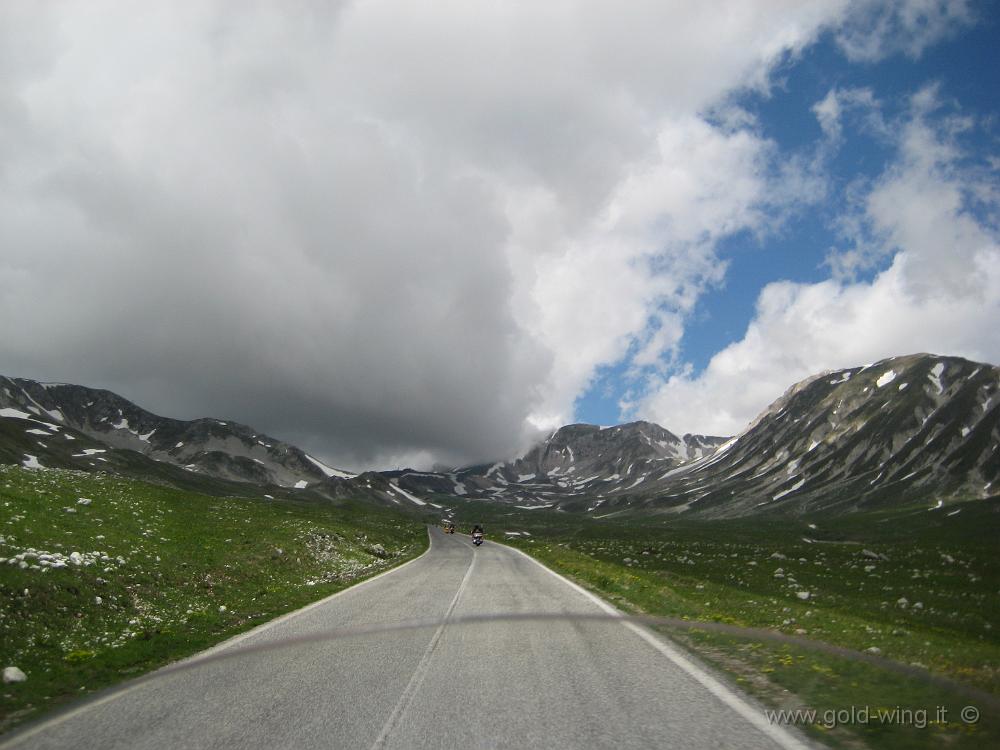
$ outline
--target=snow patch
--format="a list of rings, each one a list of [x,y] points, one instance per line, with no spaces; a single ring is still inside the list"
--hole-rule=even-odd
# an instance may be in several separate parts
[[[787,495],[796,491],[802,487],[806,483],[806,478],[802,477],[795,485],[788,489],[778,493],[773,496],[772,500],[775,501]]]
[[[890,383],[896,378],[896,372],[890,369],[877,379],[876,383],[876,387],[881,388]]]
[[[629,486],[624,488],[626,490],[632,489],[642,483],[647,479],[648,475],[643,475]]]
[[[938,362],[929,373],[928,377],[932,384],[935,386],[937,394],[943,394],[943,387],[941,377],[944,371],[945,367],[944,363]]]
[[[0,417],[25,419],[30,421],[32,418],[28,413],[12,408],[4,408],[0,410]]]
[[[399,487],[397,483],[391,482],[391,485],[393,489],[407,499],[416,504],[424,507],[427,503]]]
[[[306,453],[305,457],[318,468],[328,477],[335,477],[347,479],[353,478],[358,475],[331,468]]]
[[[24,454],[24,458],[22,462],[22,467],[29,469],[41,469],[45,468],[39,462],[37,457],[33,455],[29,454]]]

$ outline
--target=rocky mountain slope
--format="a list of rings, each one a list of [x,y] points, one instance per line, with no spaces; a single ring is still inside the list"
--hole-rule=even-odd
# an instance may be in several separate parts
[[[328,467],[294,446],[264,435],[245,425],[213,419],[179,420],[157,416],[111,392],[77,385],[45,383],[24,379],[0,377],[0,429],[7,439],[0,441],[0,460],[62,468],[116,468],[137,460],[136,455],[210,478],[286,487],[301,487],[331,478],[345,480],[355,475]]]
[[[692,511],[704,516],[732,516],[774,510],[797,513],[821,511],[842,512],[861,507],[927,502],[933,507],[950,499],[970,499],[995,494],[1000,467],[1000,368],[953,357],[914,355],[883,360],[871,365],[817,375],[794,386],[759,417],[744,433],[709,457],[687,465],[633,499],[633,503],[653,510]]]
[[[516,461],[440,474],[400,472],[398,482],[413,492],[434,492],[505,501],[523,507],[549,507],[599,516],[639,513],[687,513],[710,517],[729,517],[772,511],[795,513],[848,511],[853,508],[980,497],[995,493],[1000,464],[1000,368],[956,358],[922,354],[888,359],[870,365],[821,374],[795,385],[736,438],[676,437],[657,425],[641,422],[605,429],[587,424],[564,427]]]
[[[888,359],[866,366],[820,374],[794,385],[737,437],[677,436],[654,423],[638,422],[606,428],[578,423],[558,429],[518,459],[442,472],[399,471],[352,474],[327,467],[301,450],[236,423],[209,419],[184,421],[155,416],[113,393],[77,386],[0,377],[0,462],[151,473],[169,468],[174,484],[180,475],[310,490],[327,498],[354,497],[416,510],[444,509],[455,497],[505,503],[525,509],[548,508],[598,517],[637,514],[688,514],[706,517],[728,517],[771,512],[801,514],[909,504],[930,506],[996,494],[1000,461],[1000,367],[955,358],[922,354]]]
[[[690,435],[679,438],[659,425],[641,421],[607,428],[584,424],[568,425],[557,430],[521,457],[511,461],[466,468],[443,474],[407,471],[392,473],[402,486],[417,492],[435,492],[473,498],[485,498],[515,503],[527,507],[546,507],[566,500],[617,496],[649,482],[657,476],[690,462],[711,455],[727,438]]]

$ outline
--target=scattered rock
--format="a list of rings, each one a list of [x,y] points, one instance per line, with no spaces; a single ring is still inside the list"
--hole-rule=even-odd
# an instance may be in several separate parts
[[[865,649],[865,653],[868,653],[874,655],[881,655],[881,649],[875,646],[872,646]]]
[[[89,506],[92,502],[92,500],[88,498],[82,498],[82,497],[77,500],[77,504],[80,505],[85,506]]]
[[[901,597],[896,602],[897,606],[903,608],[907,608],[909,604],[909,600],[905,597]]]
[[[27,681],[27,676],[22,670],[15,666],[4,667],[2,679],[4,684],[18,683]]]
[[[809,599],[811,595],[809,591],[797,591],[796,594],[797,598],[804,601]]]
[[[777,559],[782,560],[787,559],[787,556],[779,552],[775,552],[770,555],[770,559]]]

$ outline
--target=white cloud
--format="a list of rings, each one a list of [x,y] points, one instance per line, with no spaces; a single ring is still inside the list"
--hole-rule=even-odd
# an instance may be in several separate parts
[[[696,117],[662,124],[657,140],[657,153],[623,177],[604,211],[567,244],[563,252],[529,254],[534,279],[532,316],[524,316],[523,323],[554,355],[552,375],[536,423],[550,426],[571,420],[573,402],[593,376],[596,365],[621,360],[634,345],[639,347],[634,364],[650,365],[676,346],[682,333],[678,318],[689,312],[706,286],[721,281],[725,266],[713,253],[717,239],[742,228],[756,228],[765,221],[762,205],[767,202],[767,168],[772,145],[744,130],[726,134]]]
[[[813,284],[778,282],[766,285],[758,300],[756,314],[743,339],[716,353],[703,373],[682,372],[656,381],[647,396],[632,406],[636,413],[679,430],[727,434],[738,432],[794,381],[824,370],[864,364],[888,356],[924,351],[962,356],[982,361],[1000,361],[1000,333],[994,323],[1000,319],[1000,238],[989,216],[996,216],[1000,201],[994,188],[997,176],[967,165],[962,151],[952,137],[953,122],[932,116],[932,88],[915,96],[911,117],[898,131],[899,156],[865,196],[860,217],[851,225],[859,228],[858,242],[880,243],[880,253],[893,258],[889,267],[869,281],[832,280]],[[974,208],[969,202],[971,194],[980,197]]]
[[[861,0],[855,4],[854,11],[835,35],[837,40],[849,59],[857,61],[876,61],[898,52],[916,59],[929,47],[970,24],[974,18],[971,0]]]
[[[875,134],[888,139],[892,135],[882,116],[880,104],[875,97],[874,92],[871,88],[832,88],[823,99],[811,108],[831,146],[840,145],[845,116],[852,114],[859,114],[865,128]]]

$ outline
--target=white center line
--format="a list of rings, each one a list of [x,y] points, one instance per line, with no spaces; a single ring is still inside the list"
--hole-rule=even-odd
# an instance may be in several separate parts
[[[378,750],[384,747],[390,733],[409,707],[416,695],[427,673],[432,655],[459,600],[472,574],[478,556],[474,554],[465,575],[441,622],[424,652],[409,682],[400,697],[391,714],[383,726],[378,736],[372,745],[370,750]]]

